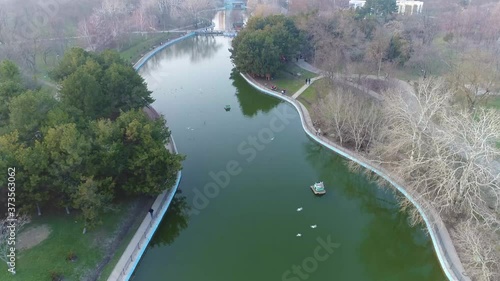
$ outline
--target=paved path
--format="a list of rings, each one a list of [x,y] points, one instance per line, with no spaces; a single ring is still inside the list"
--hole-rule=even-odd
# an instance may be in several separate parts
[[[314,127],[308,111],[303,104],[293,98],[281,95],[269,90],[250,77],[242,74],[245,79],[249,83],[254,87],[265,93],[287,101],[293,105],[298,110],[305,132],[312,138],[326,147],[376,173],[390,183],[406,197],[411,201],[420,213],[425,222],[433,243],[437,256],[444,271],[449,280],[470,281],[470,278],[465,275],[465,271],[450,237],[447,229],[438,213],[426,202],[417,194],[414,194],[403,187],[403,180],[393,177],[389,171],[382,167],[373,163],[362,155],[354,152],[338,145],[326,137],[317,135],[317,131]],[[309,71],[318,70],[311,66],[305,69]]]
[[[148,213],[144,214],[144,219],[114,268],[107,280],[108,281],[128,281],[132,275],[151,239],[154,233],[158,227],[172,200],[178,188],[182,175],[180,170],[177,175],[176,183],[170,190],[166,190],[157,197],[152,206],[153,214]],[[172,40],[168,43],[157,47],[152,51],[147,54],[136,63],[133,67],[137,70],[153,55],[160,50],[184,38],[191,36],[189,34],[182,37]],[[147,106],[142,109],[151,119],[156,119],[162,116],[151,106]],[[172,136],[169,141],[165,146],[171,153],[178,153]]]
[[[153,209],[153,213],[152,217],[149,213],[144,214],[144,219],[127,247],[107,280],[110,281],[129,280],[147,246],[164,215],[176,191],[176,187],[170,190],[165,191],[157,197],[151,208]],[[177,182],[176,186],[177,186],[180,179],[180,174],[178,174]]]
[[[305,61],[304,59],[299,59],[296,63],[297,65],[306,70],[313,73],[317,74],[321,74],[325,73],[325,72],[317,68],[306,62]]]
[[[383,99],[382,95],[363,86],[357,83],[352,82],[351,80],[360,77],[353,73],[352,75],[337,75],[331,78],[338,82],[355,88],[366,94],[367,94],[379,101],[382,101]],[[299,59],[296,63],[298,66],[308,71],[316,74],[320,74],[322,76],[328,76],[325,71],[319,69],[306,62],[302,59]],[[363,75],[363,78],[379,79],[379,77],[371,75]]]
[[[107,280],[110,281],[114,281],[129,280],[148,244],[168,208],[171,201],[176,192],[180,179],[181,175],[179,172],[175,186],[169,190],[166,190],[157,197],[152,206],[153,214],[147,213],[138,215],[144,215],[144,219],[127,247]],[[152,119],[155,119],[161,116],[152,107],[148,106],[142,110]],[[172,153],[178,153],[172,138],[165,147]]]
[[[310,84],[306,84],[300,88],[297,92],[293,94],[292,98],[295,99],[301,95],[314,81],[321,79],[325,76],[321,75],[313,78],[311,78],[311,82]]]
[[[442,253],[443,256],[439,258],[443,268],[448,268],[452,274],[452,280],[471,280],[463,274],[465,271],[451,239],[448,230],[437,211],[424,201],[419,203],[428,207],[422,208],[421,213],[424,217],[426,216],[432,219],[432,224],[427,225],[430,233],[436,232],[434,244],[437,253]],[[296,63],[303,69],[316,73],[325,73],[317,68],[302,60],[300,60]],[[407,82],[394,78],[391,80],[395,81],[397,86],[401,88],[403,92],[408,91],[414,91],[413,87]],[[354,73],[353,75],[338,77],[345,81],[345,78],[359,77]],[[380,79],[378,76],[368,75],[366,77],[373,79]],[[377,169],[384,171],[390,177],[390,172],[380,167]],[[414,194],[413,198],[420,198],[419,201],[423,201],[418,194]],[[378,93],[374,96],[381,100],[384,99]],[[335,144],[325,138],[324,138],[327,143],[336,146]],[[307,118],[309,118],[308,110],[304,108]],[[358,159],[364,159],[362,156],[358,156]],[[373,93],[368,93],[373,96]],[[357,88],[361,87],[359,84]],[[312,130],[316,131],[313,127]]]

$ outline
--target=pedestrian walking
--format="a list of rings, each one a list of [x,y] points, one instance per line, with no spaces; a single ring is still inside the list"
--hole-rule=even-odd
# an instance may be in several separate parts
[[[305,82],[306,86],[308,83],[308,79],[306,77]]]
[[[149,212],[151,216],[151,218],[153,218],[153,214],[154,210],[151,208],[150,207]]]

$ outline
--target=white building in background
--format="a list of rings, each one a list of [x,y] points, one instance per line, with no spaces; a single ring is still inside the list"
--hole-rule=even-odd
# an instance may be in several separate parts
[[[409,5],[410,9],[410,14],[417,13],[422,13],[423,3],[422,1],[416,1],[402,0],[398,0],[400,1],[396,1],[398,8],[398,13],[404,14],[406,13],[406,9]],[[417,8],[414,10],[415,6]]]
[[[396,2],[398,9],[398,13],[403,14],[405,14],[408,8],[410,14],[417,13],[421,13],[423,8],[423,2],[421,1],[401,0],[397,0]],[[349,7],[354,9],[363,7],[365,5],[366,1],[360,0],[349,0]]]
[[[354,9],[363,7],[365,5],[366,1],[358,0],[350,0],[349,2],[349,6],[350,8],[354,8]]]

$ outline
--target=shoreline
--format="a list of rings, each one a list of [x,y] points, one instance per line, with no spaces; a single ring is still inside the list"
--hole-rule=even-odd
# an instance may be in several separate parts
[[[266,88],[246,74],[240,73],[241,76],[253,87],[263,93],[277,98],[286,101],[295,107],[300,117],[303,129],[307,135],[321,145],[327,148],[349,160],[353,161],[361,166],[374,172],[392,185],[412,203],[417,209],[424,220],[427,229],[431,238],[434,248],[442,269],[449,280],[470,281],[471,279],[465,275],[465,271],[456,251],[446,227],[440,216],[428,205],[426,210],[421,206],[426,202],[419,202],[415,199],[415,195],[408,192],[403,186],[399,184],[400,180],[393,178],[387,170],[372,163],[364,157],[347,149],[340,146],[326,138],[316,136],[314,127],[307,108],[299,101],[287,96],[281,95]]]
[[[177,175],[176,184],[169,190],[167,190],[158,195],[151,208],[157,213],[151,217],[149,213],[145,215],[145,217],[133,237],[124,251],[108,277],[106,281],[114,281],[121,280],[128,281],[131,277],[141,259],[155,232],[167,211],[173,198],[177,191],[183,173],[180,170]],[[159,46],[146,54],[132,66],[137,72],[143,67],[145,63],[160,51],[167,47],[191,37],[195,36],[196,32],[193,31]],[[170,139],[165,148],[173,153],[178,153],[173,136],[171,134]],[[150,105],[145,108],[153,112],[154,115],[159,115],[153,107]]]

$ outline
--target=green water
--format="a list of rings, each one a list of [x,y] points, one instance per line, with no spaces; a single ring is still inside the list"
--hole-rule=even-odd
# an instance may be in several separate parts
[[[290,105],[259,93],[233,72],[229,56],[230,39],[222,38],[199,37],[182,42],[158,54],[140,71],[154,93],[156,101],[153,106],[166,117],[180,152],[187,155],[179,191],[134,274],[134,281],[229,281],[368,280],[393,281],[446,280],[435,255],[430,239],[420,230],[408,227],[406,216],[398,213],[394,197],[371,184],[362,176],[348,172],[344,159],[310,140],[303,131],[298,114]],[[328,193],[321,197],[314,196],[308,186],[319,180],[323,180]],[[230,105],[232,110],[225,112],[224,105]]]

